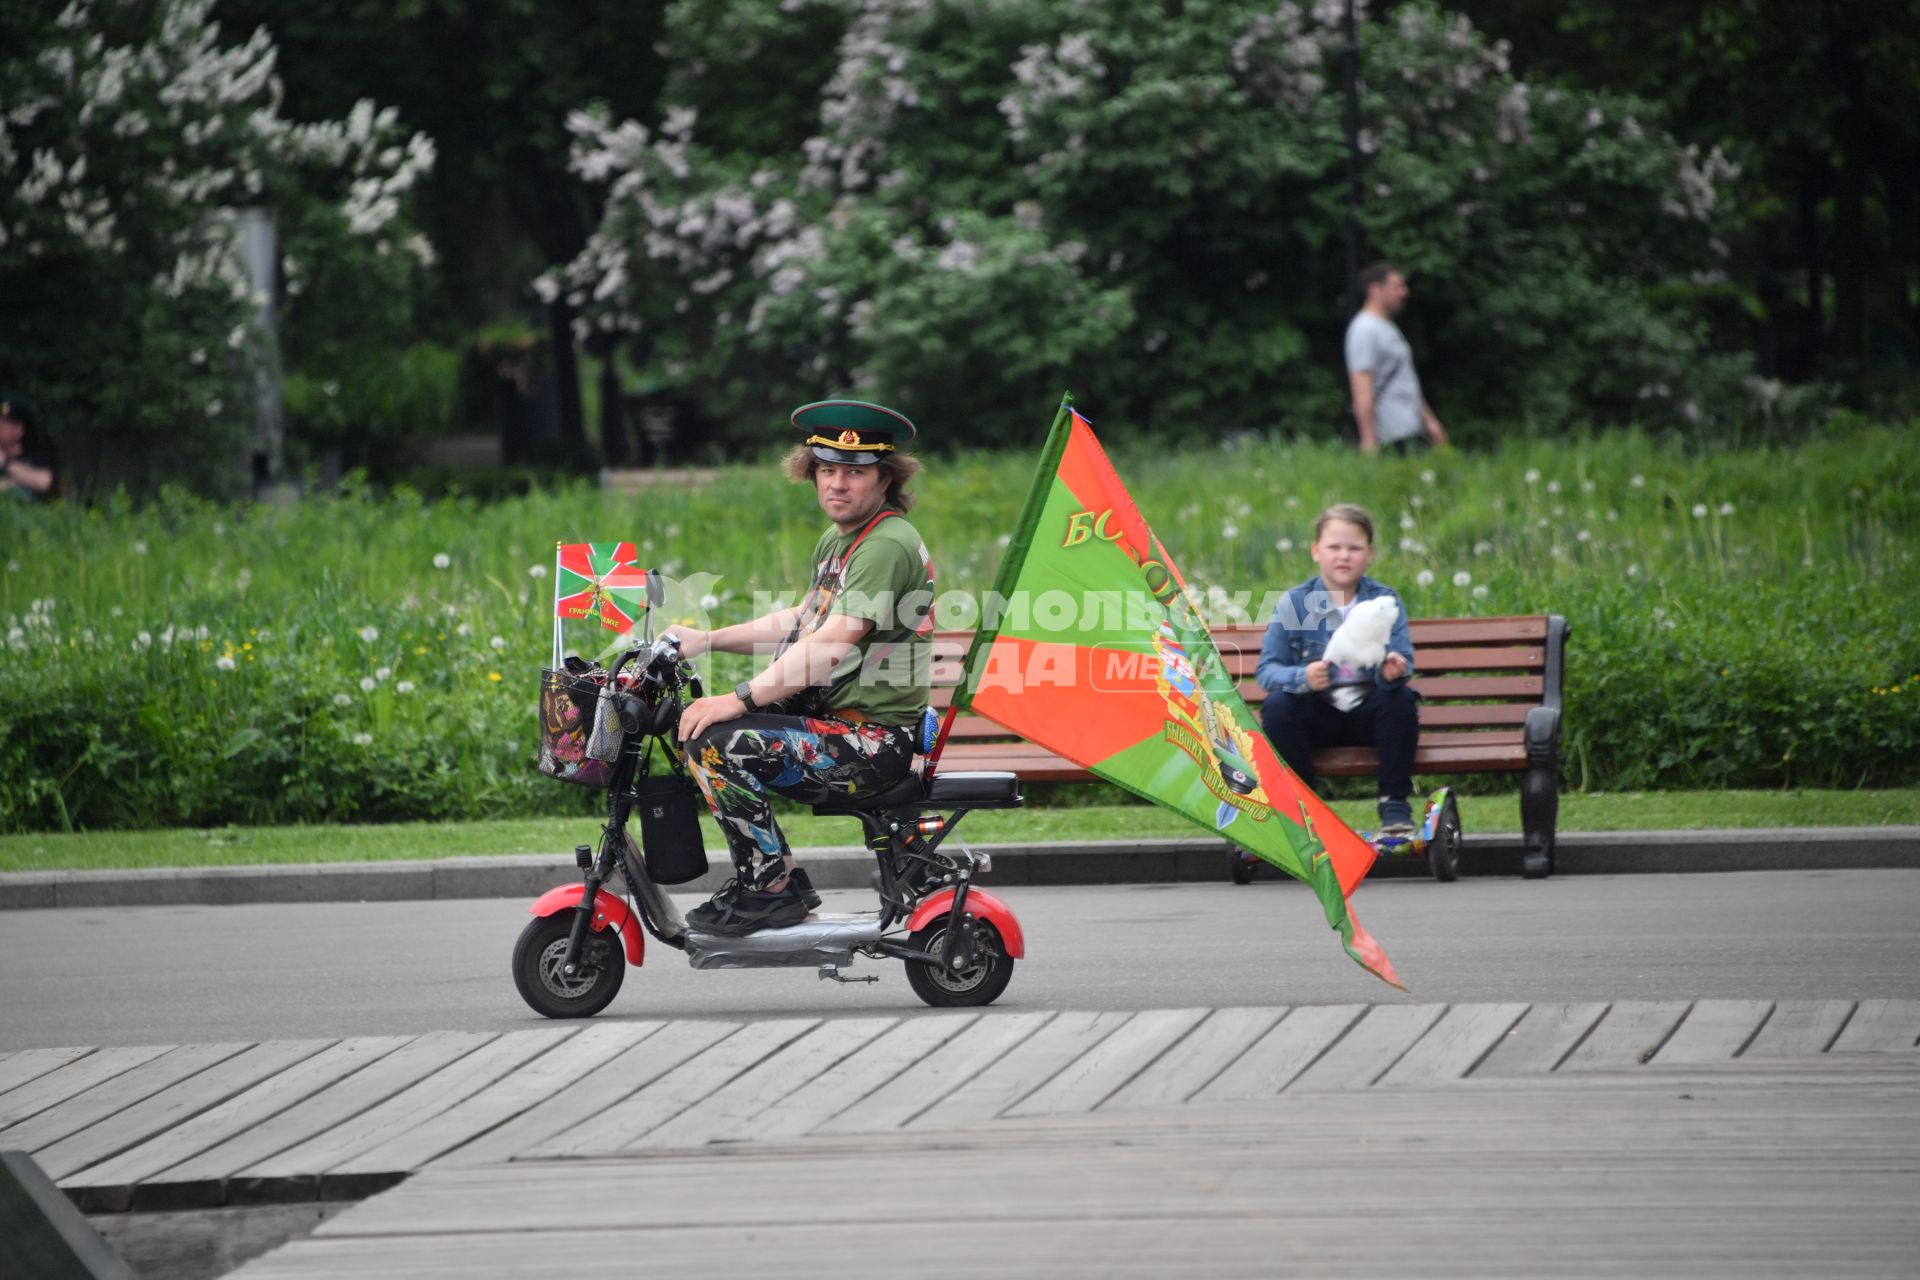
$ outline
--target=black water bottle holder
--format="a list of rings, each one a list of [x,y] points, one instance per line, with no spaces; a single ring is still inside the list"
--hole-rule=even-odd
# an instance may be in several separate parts
[[[669,773],[635,779],[636,805],[640,816],[643,854],[648,875],[656,884],[673,885],[695,880],[706,873],[708,865],[699,818],[705,802],[692,778],[683,774]]]

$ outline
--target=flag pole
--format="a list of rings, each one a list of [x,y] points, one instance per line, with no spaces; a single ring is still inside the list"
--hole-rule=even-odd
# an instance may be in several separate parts
[[[553,618],[552,655],[551,668],[559,671],[563,663],[562,646],[562,623],[559,613],[561,548],[563,544],[557,540],[553,573],[554,595],[552,610]]]
[[[1005,600],[1011,590],[1052,486],[1054,476],[1069,439],[1073,397],[1068,390],[1063,395],[1034,475],[990,591],[988,603]],[[977,627],[963,662],[962,679],[951,706],[960,710],[969,710],[980,673],[975,670],[975,657],[990,648],[999,631],[997,616],[993,625]]]

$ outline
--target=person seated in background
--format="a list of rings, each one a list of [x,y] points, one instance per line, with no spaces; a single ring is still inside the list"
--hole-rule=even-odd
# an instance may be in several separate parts
[[[31,408],[26,400],[14,392],[0,390],[0,495],[28,501],[42,499],[50,495],[54,486],[54,473],[52,467],[29,437],[33,427]]]
[[[1290,590],[1280,603],[1264,640],[1255,680],[1268,692],[1262,710],[1262,726],[1281,758],[1309,788],[1315,787],[1312,754],[1315,748],[1346,745],[1372,747],[1379,758],[1379,835],[1406,835],[1412,833],[1412,771],[1419,730],[1415,695],[1409,684],[1415,661],[1404,607],[1395,591],[1367,576],[1374,554],[1372,518],[1361,506],[1343,503],[1329,507],[1315,522],[1311,556],[1321,572]],[[1381,664],[1370,672],[1371,684],[1350,710],[1341,710],[1331,694],[1335,674],[1323,656],[1333,635],[1356,604],[1383,597],[1392,599],[1396,615]]]

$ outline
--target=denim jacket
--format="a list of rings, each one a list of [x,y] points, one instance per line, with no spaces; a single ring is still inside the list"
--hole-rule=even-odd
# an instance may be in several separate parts
[[[1321,578],[1317,575],[1289,591],[1282,600],[1264,638],[1255,680],[1268,692],[1309,693],[1305,666],[1320,659],[1338,624]],[[1399,681],[1387,681],[1375,670],[1372,675],[1377,686],[1392,687],[1412,678],[1414,656],[1404,603],[1392,589],[1364,575],[1355,587],[1351,604],[1387,595],[1400,607],[1388,643],[1388,651],[1398,653],[1407,661],[1408,671]]]

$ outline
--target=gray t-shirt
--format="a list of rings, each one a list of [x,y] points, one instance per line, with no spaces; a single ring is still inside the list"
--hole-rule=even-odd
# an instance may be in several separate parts
[[[1409,346],[1400,330],[1390,321],[1363,309],[1351,321],[1345,335],[1345,357],[1348,373],[1366,372],[1372,375],[1376,430],[1378,442],[1384,444],[1419,436],[1422,429],[1422,393]]]

